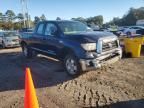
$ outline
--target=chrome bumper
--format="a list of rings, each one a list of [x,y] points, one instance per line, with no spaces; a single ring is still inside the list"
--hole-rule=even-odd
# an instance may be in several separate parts
[[[79,60],[81,67],[82,71],[87,71],[96,69],[101,67],[102,66],[109,64],[115,63],[116,61],[120,60],[122,56],[122,52],[121,48],[118,48],[113,50],[97,55],[97,57],[93,59],[80,59],[80,62]]]

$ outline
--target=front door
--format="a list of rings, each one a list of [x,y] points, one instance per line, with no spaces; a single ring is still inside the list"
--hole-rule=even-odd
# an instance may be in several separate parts
[[[53,23],[49,22],[48,22],[45,27],[44,36],[43,45],[44,43],[45,47],[43,47],[46,53],[47,51],[48,55],[55,57],[57,57],[58,52],[59,50],[62,46],[63,45],[59,42],[60,40],[57,26]]]

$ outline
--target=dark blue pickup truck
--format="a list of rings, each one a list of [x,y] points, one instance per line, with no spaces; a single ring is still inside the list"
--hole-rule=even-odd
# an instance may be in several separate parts
[[[25,35],[21,37],[21,45],[24,56],[30,58],[35,55],[38,54],[43,54],[63,61],[67,72],[71,75],[78,75],[80,72],[95,69],[100,67],[103,65],[112,61],[116,61],[120,59],[122,55],[122,51],[120,47],[118,38],[114,35],[112,33],[106,32],[101,32],[93,31],[83,23],[75,21],[64,21],[60,20],[62,21],[47,21],[39,22],[35,28],[34,33],[28,34]]]

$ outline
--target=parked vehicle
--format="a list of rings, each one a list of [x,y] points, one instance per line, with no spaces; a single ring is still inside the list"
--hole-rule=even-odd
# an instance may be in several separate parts
[[[33,29],[31,28],[23,28],[18,32],[33,32]]]
[[[129,26],[124,26],[122,27],[118,27],[118,31],[115,32],[115,35],[119,36],[117,37],[122,37],[128,35],[124,33],[124,29],[125,31],[128,27]]]
[[[2,31],[4,32],[0,32],[0,44],[1,44],[3,48],[14,47],[16,47],[20,46],[19,41],[19,35],[15,32],[10,32]]]
[[[22,36],[21,41],[21,45],[24,56],[28,57],[29,58],[35,55],[40,53],[41,54],[47,55],[63,61],[68,74],[73,75],[78,75],[80,72],[95,69],[100,67],[106,63],[110,61],[116,61],[120,59],[122,55],[122,51],[120,47],[118,37],[112,34],[113,33],[105,32],[99,32],[91,31],[87,30],[87,26],[80,22],[74,21],[64,21],[60,20],[62,21],[44,21],[39,23],[36,27],[33,34],[29,35],[29,37],[27,36]]]
[[[122,27],[118,27],[118,31],[124,32],[125,30],[129,28],[129,26],[120,26]]]
[[[136,33],[137,34],[139,34],[144,35],[144,29],[139,29],[141,30],[137,30]]]
[[[140,20],[137,20],[136,25],[140,26],[144,26],[144,19]]]
[[[144,27],[142,26],[134,26],[130,27],[125,30],[124,31],[125,34],[129,35],[136,34],[137,30],[141,30],[144,29]]]

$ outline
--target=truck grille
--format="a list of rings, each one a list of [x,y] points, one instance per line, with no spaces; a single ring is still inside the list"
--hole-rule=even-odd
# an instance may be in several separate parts
[[[105,42],[107,43],[103,42],[102,45],[102,52],[108,51],[118,47],[118,43],[116,39],[115,41]]]

